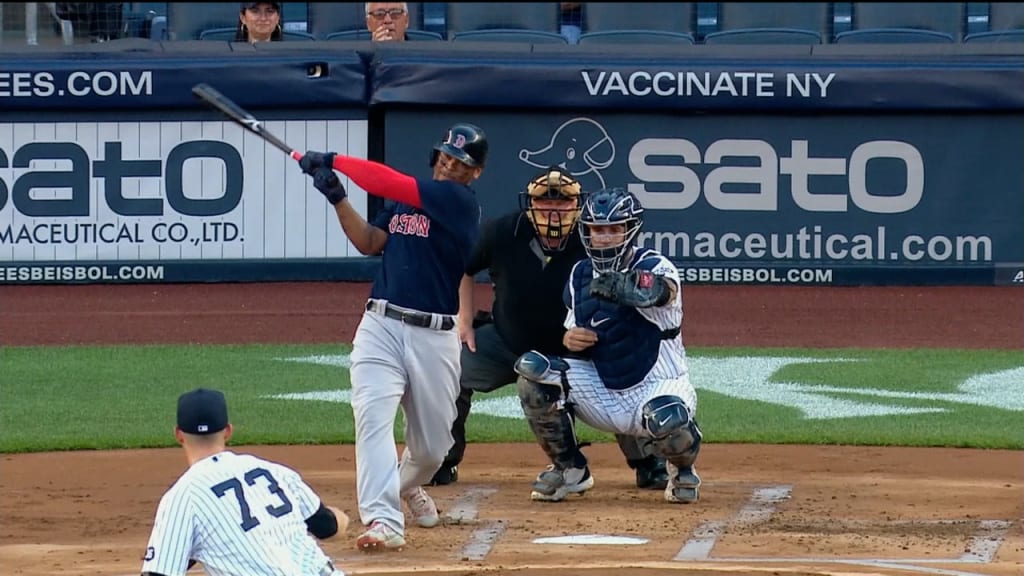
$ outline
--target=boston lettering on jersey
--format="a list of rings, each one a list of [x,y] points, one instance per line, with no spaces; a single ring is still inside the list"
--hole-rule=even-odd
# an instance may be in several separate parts
[[[421,208],[400,202],[387,202],[372,224],[376,227],[389,232],[381,268],[371,289],[371,298],[383,299],[395,305],[430,313],[453,315],[458,312],[458,287],[479,234],[480,210],[473,189],[455,182],[416,179]]]

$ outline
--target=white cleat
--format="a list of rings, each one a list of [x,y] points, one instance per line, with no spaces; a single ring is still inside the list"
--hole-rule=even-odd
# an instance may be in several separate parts
[[[531,499],[537,501],[557,502],[563,500],[568,494],[583,494],[594,486],[594,479],[590,472],[588,467],[559,470],[550,464],[547,469],[540,474],[532,486]]]
[[[437,526],[440,522],[440,517],[435,503],[422,487],[417,486],[408,490],[402,494],[402,496],[410,510],[417,525],[424,528],[431,528]]]

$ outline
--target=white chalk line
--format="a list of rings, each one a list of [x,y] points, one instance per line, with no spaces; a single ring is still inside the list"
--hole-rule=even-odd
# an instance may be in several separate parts
[[[745,562],[755,562],[771,564],[786,563],[833,564],[857,565],[949,576],[986,576],[978,573],[923,566],[917,564],[988,564],[992,561],[1013,522],[1003,520],[978,520],[978,528],[969,542],[965,553],[958,558],[940,559],[935,558],[861,559],[843,559],[835,557],[804,557],[788,558],[770,557],[710,558],[711,553],[717,540],[729,526],[760,523],[769,520],[777,504],[790,497],[793,486],[782,485],[755,489],[748,503],[729,521],[705,521],[698,526],[674,558],[675,561],[683,561],[690,565],[696,562],[728,563]],[[924,520],[920,521],[894,521],[893,524],[950,524],[963,523],[963,520]]]
[[[457,555],[458,559],[465,561],[479,561],[484,559],[490,552],[499,538],[503,535],[507,527],[506,522],[502,520],[496,520],[483,523],[472,532],[467,541]],[[479,506],[480,501],[496,493],[498,489],[491,487],[473,487],[466,490],[453,504],[445,515],[447,522],[456,523],[470,523],[478,520]]]

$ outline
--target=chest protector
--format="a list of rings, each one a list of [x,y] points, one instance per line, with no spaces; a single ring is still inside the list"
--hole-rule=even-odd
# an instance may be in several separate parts
[[[658,361],[661,340],[675,338],[679,330],[663,330],[645,318],[634,308],[607,301],[591,296],[589,288],[594,275],[590,260],[583,260],[575,268],[572,278],[573,287],[576,297],[574,312],[577,325],[595,331],[599,340],[589,351],[597,372],[606,388],[618,390],[628,389],[641,382]],[[641,259],[635,258],[634,263]]]

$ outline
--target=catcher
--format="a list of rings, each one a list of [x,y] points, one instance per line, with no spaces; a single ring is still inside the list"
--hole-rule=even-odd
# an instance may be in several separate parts
[[[476,308],[472,290],[460,291],[460,335],[464,343],[461,356],[461,391],[456,403],[458,415],[452,427],[453,446],[430,483],[442,485],[457,481],[457,468],[466,450],[465,428],[474,392],[491,392],[516,381],[517,376],[513,368],[516,358],[532,349],[546,355],[564,355],[568,352],[563,346],[563,292],[573,266],[587,256],[577,230],[577,222],[582,206],[581,184],[555,165],[536,175],[520,195],[520,209],[486,223],[467,267],[465,280],[472,282],[476,273],[488,268],[494,289],[493,315],[480,314],[471,318]],[[646,452],[640,438],[617,434],[617,440],[629,466],[635,470],[636,484],[641,489],[664,490],[668,480],[664,461]]]
[[[595,482],[575,437],[574,417],[603,432],[646,437],[653,454],[665,458],[670,479],[664,491],[665,501],[688,504],[698,501],[700,480],[694,467],[703,437],[695,419],[697,395],[689,380],[685,352],[680,335],[683,314],[679,272],[669,260],[656,251],[633,245],[643,223],[643,209],[637,197],[621,188],[604,189],[587,196],[580,217],[580,235],[588,257],[574,265],[563,297],[568,308],[563,345],[571,352],[564,359],[531,351],[520,356],[515,364],[518,392],[523,410],[532,431],[552,464],[535,479],[531,499],[545,501],[561,501],[569,494],[586,492]]]

